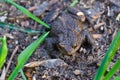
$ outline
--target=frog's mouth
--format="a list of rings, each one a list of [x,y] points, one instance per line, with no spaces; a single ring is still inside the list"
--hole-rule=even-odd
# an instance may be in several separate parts
[[[60,52],[64,54],[71,55],[73,54],[79,49],[80,45],[79,45],[75,47],[71,47],[73,46],[63,44],[59,44],[58,50],[59,48]]]

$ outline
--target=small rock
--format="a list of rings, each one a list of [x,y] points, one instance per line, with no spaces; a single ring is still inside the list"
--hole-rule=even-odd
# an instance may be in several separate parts
[[[88,56],[88,61],[92,61],[93,60],[93,56]]]
[[[20,42],[17,40],[16,39],[15,44],[18,44]]]
[[[59,67],[66,66],[68,65],[62,60],[60,59],[48,59],[50,60],[37,61],[32,62],[28,63],[25,65],[23,66],[25,67],[32,68],[38,66],[43,66],[47,68],[55,68],[59,66]]]
[[[12,49],[10,48],[13,48],[13,46],[14,45],[10,44],[9,43],[8,48]]]
[[[1,16],[0,19],[1,22],[6,22],[4,21],[8,18],[5,16]]]
[[[97,39],[102,37],[102,34],[94,34],[92,35],[94,39]]]
[[[72,72],[76,75],[80,75],[81,73],[81,71],[80,70],[76,70]]]
[[[29,24],[29,21],[22,21],[21,24],[21,26],[25,27],[29,26],[30,22]]]
[[[33,39],[37,39],[38,37],[39,36],[34,36]]]
[[[79,50],[79,52],[87,53],[86,52],[88,51],[84,48],[82,46]]]
[[[71,79],[74,80],[78,80],[75,78]]]
[[[58,71],[54,71],[53,74],[55,76],[59,76],[59,72]]]

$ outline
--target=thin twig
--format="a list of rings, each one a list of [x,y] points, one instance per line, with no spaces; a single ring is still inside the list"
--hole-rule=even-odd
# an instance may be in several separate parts
[[[16,47],[13,51],[8,63],[6,70],[6,74],[7,73],[11,63],[13,58],[19,47],[20,46],[16,46]]]

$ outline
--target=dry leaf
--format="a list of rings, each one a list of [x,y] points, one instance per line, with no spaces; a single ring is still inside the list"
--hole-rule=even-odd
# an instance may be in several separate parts
[[[37,61],[31,62],[23,66],[26,67],[31,68],[39,66],[43,66],[49,68],[54,68],[58,66],[67,66],[67,65],[63,60],[59,59],[48,59],[50,60]]]

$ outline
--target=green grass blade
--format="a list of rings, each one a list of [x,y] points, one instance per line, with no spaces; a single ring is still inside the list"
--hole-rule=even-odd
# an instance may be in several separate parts
[[[8,52],[7,44],[5,35],[2,40],[2,45],[0,51],[0,69],[1,69],[6,59]],[[0,40],[1,42],[1,38]]]
[[[98,69],[98,70],[94,78],[94,80],[102,80],[102,78],[111,61],[115,54],[118,49],[118,48],[120,44],[120,29],[119,29],[111,44],[110,43],[110,48],[109,46],[108,50],[105,55],[99,68]]]
[[[114,66],[112,68],[104,78],[104,80],[110,80],[110,79],[113,75],[120,67],[120,59],[118,59]]]
[[[22,76],[23,80],[27,80],[26,76],[24,74],[23,70],[21,68],[20,72]]]
[[[14,70],[13,71],[10,75],[8,79],[9,80],[14,80],[14,79],[17,75],[20,70],[24,65],[28,59],[39,45],[40,45],[41,41],[42,43],[43,41],[47,36],[49,33],[48,31],[46,34],[45,32],[42,36],[41,34],[41,37],[40,37],[32,43],[25,49],[24,49],[18,57],[18,63]]]
[[[118,75],[118,76],[113,79],[115,80],[120,80],[120,75]]]
[[[0,27],[5,28],[7,28],[19,31],[25,32],[29,34],[36,34],[40,33],[40,31],[30,30],[22,28],[14,27],[16,26],[12,24],[8,24],[1,22],[0,23]]]
[[[74,7],[78,2],[78,0],[73,0],[73,1],[70,5],[70,7]]]
[[[37,17],[30,12],[28,10],[21,6],[17,4],[11,0],[5,0],[6,2],[11,4],[17,8],[22,12],[27,15],[27,16],[31,18],[42,25],[45,26],[45,27],[50,29],[50,26],[48,25]]]

